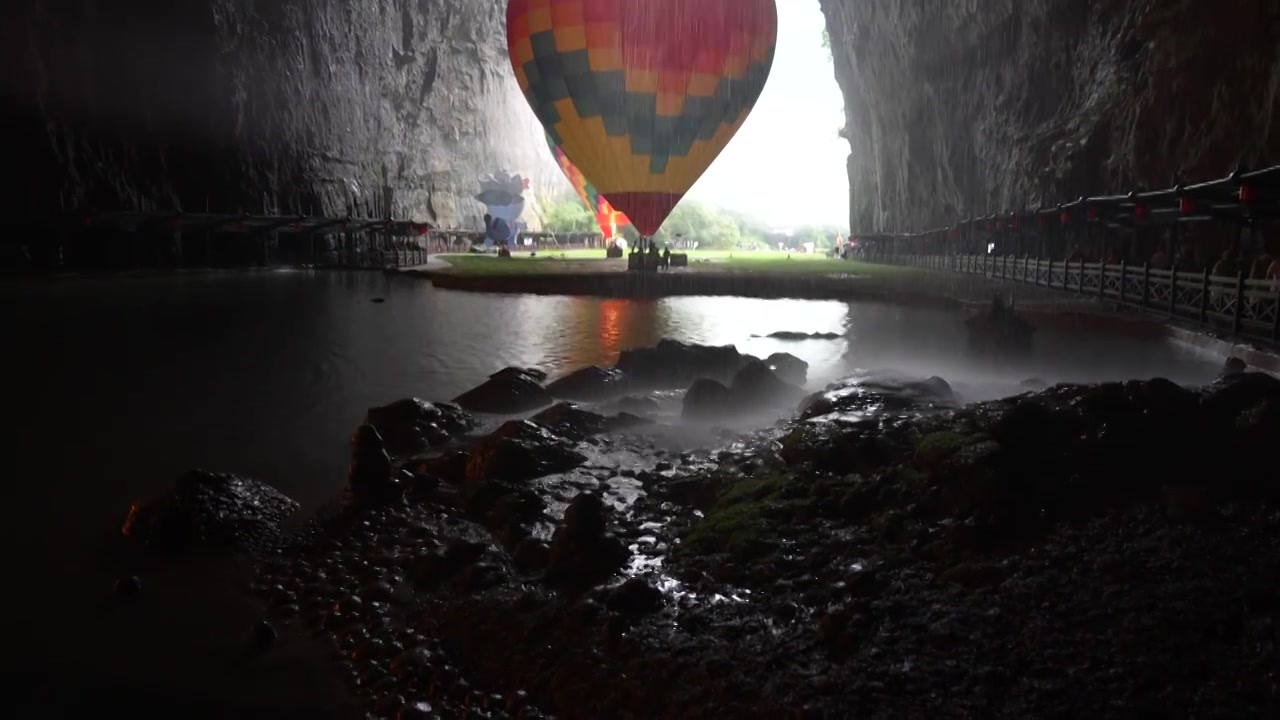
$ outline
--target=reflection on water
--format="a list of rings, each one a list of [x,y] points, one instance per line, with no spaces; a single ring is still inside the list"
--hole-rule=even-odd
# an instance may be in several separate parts
[[[421,280],[366,273],[283,271],[253,274],[217,274],[133,279],[84,279],[0,288],[0,317],[19,351],[4,353],[6,391],[27,421],[20,454],[28,471],[50,478],[75,478],[80,501],[118,507],[136,495],[157,491],[183,470],[196,466],[244,472],[262,478],[310,504],[331,498],[343,482],[349,434],[367,407],[410,395],[433,399],[451,399],[506,365],[538,366],[555,375],[588,364],[611,364],[624,348],[654,345],[663,336],[699,343],[737,343],[741,350],[763,355],[788,349],[814,364],[813,376],[822,381],[838,373],[844,342],[785,343],[749,336],[798,327],[841,332],[848,309],[844,304],[712,298],[678,298],[646,302],[582,298],[467,294],[436,290]],[[61,504],[60,493],[36,492],[32,502],[48,511]]]
[[[6,456],[17,459],[16,488],[30,524],[55,516],[61,526],[91,525],[92,533],[117,520],[131,499],[159,491],[184,470],[196,466],[247,473],[270,482],[310,506],[332,498],[343,483],[349,433],[369,406],[411,395],[432,399],[452,398],[506,365],[539,366],[554,375],[588,364],[609,364],[627,347],[652,345],[665,336],[697,343],[731,344],[759,356],[788,351],[809,362],[811,388],[842,375],[846,360],[854,367],[884,367],[945,377],[976,386],[980,395],[1033,375],[1046,380],[1165,376],[1181,381],[1200,382],[1213,373],[1209,364],[1172,356],[1167,349],[1133,341],[1072,337],[1045,331],[1036,361],[1030,367],[991,371],[964,360],[959,319],[946,313],[871,304],[694,297],[642,302],[581,298],[464,294],[437,290],[421,280],[370,273],[294,271],[132,279],[81,279],[31,285],[0,285],[0,320],[9,332],[2,370],[12,417],[22,423]],[[784,342],[759,336],[781,330],[846,333],[849,340]],[[94,512],[93,521],[68,516]]]

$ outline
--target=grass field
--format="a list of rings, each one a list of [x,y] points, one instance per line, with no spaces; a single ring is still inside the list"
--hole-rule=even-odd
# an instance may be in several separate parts
[[[819,274],[846,274],[870,276],[888,276],[916,272],[909,268],[842,260],[812,255],[790,254],[774,251],[722,251],[696,250],[688,252],[690,264],[688,268],[673,269],[673,272],[718,272],[776,274],[806,273]],[[463,275],[502,275],[592,272],[621,272],[626,270],[626,259],[605,259],[603,249],[587,250],[545,250],[532,257],[525,253],[516,253],[510,258],[500,258],[495,255],[447,255],[440,258],[451,265],[445,272]]]

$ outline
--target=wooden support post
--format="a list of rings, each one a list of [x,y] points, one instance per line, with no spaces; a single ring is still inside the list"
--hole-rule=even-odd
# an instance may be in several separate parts
[[[1242,329],[1242,322],[1244,310],[1245,296],[1245,284],[1246,274],[1242,271],[1237,274],[1233,321],[1233,335],[1239,335]]]
[[[1275,294],[1274,301],[1275,303],[1271,333],[1271,338],[1273,343],[1280,342],[1280,287],[1278,287]]]
[[[1203,271],[1202,288],[1202,295],[1200,311],[1200,324],[1208,324],[1208,311],[1210,300],[1210,276],[1211,270],[1207,268]]]
[[[1149,264],[1150,263],[1144,262],[1143,266],[1142,285],[1142,291],[1141,306],[1143,314],[1145,314],[1147,307],[1149,295],[1150,269]]]

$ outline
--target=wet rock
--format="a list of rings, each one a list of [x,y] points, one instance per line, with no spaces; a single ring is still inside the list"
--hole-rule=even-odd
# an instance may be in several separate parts
[[[1241,372],[1220,378],[1203,390],[1201,404],[1210,421],[1219,424],[1232,424],[1241,413],[1265,401],[1280,402],[1280,380],[1268,374],[1259,372]]]
[[[734,395],[728,387],[713,379],[705,378],[695,381],[685,393],[682,403],[682,417],[689,419],[699,419],[706,420],[719,418],[734,412]]]
[[[352,461],[349,467],[348,486],[353,501],[359,503],[376,502],[385,502],[399,497],[403,491],[398,478],[392,471],[392,464],[382,439],[376,428],[370,425],[361,425],[352,436]]]
[[[910,378],[889,372],[880,372],[859,375],[842,380],[805,399],[800,406],[802,420],[836,413],[851,414],[881,412],[918,411],[954,407],[957,401],[951,387],[944,379],[935,376],[923,380]]]
[[[654,414],[661,411],[661,405],[656,399],[642,396],[627,396],[618,401],[617,406],[619,410],[637,415]]]
[[[1029,378],[1019,382],[1019,387],[1025,391],[1038,392],[1047,388],[1048,384],[1044,381],[1038,378]]]
[[[397,715],[397,720],[436,720],[441,717],[434,712],[432,703],[425,701],[417,701],[406,705],[400,709]]]
[[[807,371],[810,365],[805,361],[788,353],[781,352],[772,354],[764,360],[764,364],[770,368],[783,382],[796,386],[803,386],[807,381]]]
[[[630,578],[621,585],[611,591],[606,599],[605,604],[609,609],[627,616],[639,616],[653,613],[661,609],[663,605],[663,595],[661,591],[641,578]]]
[[[572,403],[562,402],[544,410],[530,418],[532,422],[540,424],[552,432],[570,440],[579,441],[605,431],[609,425],[609,421],[605,416],[583,409]]]
[[[527,573],[543,572],[549,563],[550,551],[547,543],[537,538],[528,537],[521,542],[513,555],[513,561],[518,569]]]
[[[444,444],[476,428],[478,423],[472,415],[453,403],[433,403],[414,398],[406,398],[382,407],[370,408],[367,413],[366,424],[374,426],[385,441],[388,451],[397,455],[413,454]]]
[[[471,456],[470,451],[449,451],[445,452],[429,453],[414,458],[404,466],[409,469],[417,476],[423,475],[437,478],[444,483],[454,485],[465,483],[467,469]]]
[[[136,600],[140,594],[142,585],[140,579],[136,576],[129,576],[118,579],[113,586],[113,592],[116,597],[125,600]]]
[[[1219,375],[1221,377],[1225,377],[1245,372],[1249,369],[1246,362],[1238,357],[1232,356],[1227,358]]]
[[[1276,445],[1280,438],[1280,399],[1266,399],[1241,413],[1236,419],[1231,445],[1231,452],[1236,470],[1232,475],[1233,484],[1243,485],[1242,490],[1250,497],[1280,499],[1280,472],[1257,472],[1263,468],[1275,466]]]
[[[619,412],[616,415],[606,418],[606,431],[611,432],[617,432],[653,425],[657,422],[649,418],[636,415],[626,412]]]
[[[664,338],[653,348],[628,349],[622,352],[615,366],[635,382],[651,387],[672,388],[685,387],[702,377],[728,382],[750,357],[741,353],[733,346],[708,346],[686,343]]]
[[[493,380],[509,379],[515,377],[520,377],[527,378],[539,384],[545,383],[548,378],[547,373],[541,369],[529,367],[507,367],[489,376]]]
[[[254,647],[260,650],[265,650],[271,647],[275,642],[277,638],[277,632],[271,624],[265,621],[260,621],[254,625],[251,636]]]
[[[600,496],[590,493],[582,493],[574,497],[566,510],[563,522],[553,535],[548,557],[547,577],[550,582],[574,586],[585,586],[605,579],[620,570],[630,558],[630,552],[621,540],[607,533],[608,512]]]
[[[455,539],[443,551],[424,554],[414,564],[410,573],[413,583],[419,587],[435,587],[456,576],[470,566],[481,561],[489,552],[489,547],[483,543],[462,539]]]
[[[734,403],[739,410],[753,410],[786,405],[793,405],[805,395],[802,389],[783,380],[764,362],[754,360],[746,363],[734,376],[729,389],[734,398]]]
[[[518,368],[507,368],[493,375],[483,384],[455,398],[453,402],[467,411],[494,414],[517,414],[541,408],[552,403],[554,398],[540,385],[546,373]]]
[[[527,420],[514,420],[506,422],[472,450],[467,466],[466,479],[469,484],[491,479],[514,480],[528,480],[576,468],[586,461],[586,457],[573,448],[573,444],[540,424]]]
[[[689,478],[679,478],[667,483],[659,488],[665,497],[677,505],[705,511],[714,505],[721,491],[721,485],[713,478],[691,477]]]
[[[839,339],[845,336],[838,333],[834,333],[818,332],[810,333],[790,331],[777,331],[766,336],[773,339],[792,341],[807,340],[821,340]]]
[[[590,366],[578,370],[549,384],[545,389],[552,397],[573,400],[595,402],[611,399],[625,392],[627,385],[626,374],[616,369],[607,369],[596,366]]]
[[[183,475],[168,494],[154,501],[134,504],[122,528],[125,536],[162,551],[182,551],[198,545],[229,546],[247,549],[258,549],[280,536],[279,524],[299,508],[297,503],[265,483],[231,474],[218,474],[197,470]]]

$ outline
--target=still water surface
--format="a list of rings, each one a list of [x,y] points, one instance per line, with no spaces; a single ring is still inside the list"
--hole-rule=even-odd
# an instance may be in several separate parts
[[[1030,376],[1049,381],[1089,381],[1162,375],[1183,383],[1205,383],[1217,369],[1214,361],[1178,354],[1167,346],[1125,338],[1042,330],[1035,359],[1025,367],[992,369],[965,359],[961,320],[948,312],[874,304],[689,297],[643,302],[582,298],[469,294],[437,290],[422,280],[371,273],[280,271],[122,279],[81,279],[0,286],[0,319],[12,342],[3,357],[5,396],[18,431],[9,435],[24,515],[9,530],[51,522],[92,534],[119,521],[131,499],[161,491],[182,471],[194,467],[240,472],[267,480],[311,508],[334,497],[344,481],[348,436],[369,406],[411,396],[449,400],[506,365],[538,366],[555,375],[589,364],[608,364],[625,348],[650,345],[665,337],[700,343],[731,344],[759,356],[786,350],[811,363],[810,387],[817,387],[853,368],[887,368],[946,377],[971,400],[1014,392]],[[760,337],[779,330],[840,333],[844,339],[783,342]]]

